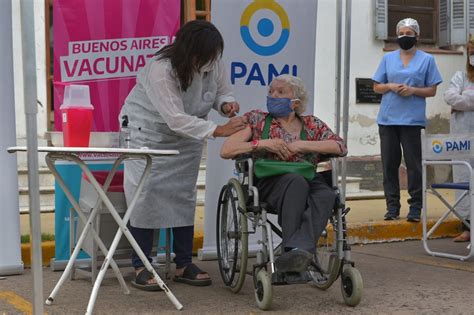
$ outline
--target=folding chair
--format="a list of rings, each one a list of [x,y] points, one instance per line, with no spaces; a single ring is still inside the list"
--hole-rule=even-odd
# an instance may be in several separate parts
[[[471,225],[461,216],[456,208],[463,199],[470,198],[470,223],[474,215],[474,173],[471,165],[465,160],[474,158],[474,136],[469,134],[432,134],[428,135],[422,130],[421,140],[422,144],[423,204],[422,220],[423,234],[422,240],[425,250],[429,255],[457,259],[462,261],[474,256],[474,246],[472,246],[472,237],[468,247],[469,253],[466,255],[460,255],[443,252],[432,251],[428,245],[428,239],[450,214],[452,214],[461,220],[471,231],[471,235],[473,230]],[[427,187],[427,165],[459,165],[464,167],[470,178],[469,182],[454,182],[434,183]],[[437,197],[445,206],[447,210],[436,222],[428,232],[427,227],[427,214],[428,210],[427,197],[428,192]],[[462,191],[458,198],[451,204],[438,190],[446,189]]]

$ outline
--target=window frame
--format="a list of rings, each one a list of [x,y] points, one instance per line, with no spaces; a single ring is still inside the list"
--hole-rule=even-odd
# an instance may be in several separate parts
[[[419,43],[433,45],[437,45],[439,36],[438,34],[439,32],[439,2],[434,0],[434,4],[431,8],[415,6],[404,4],[406,3],[400,5],[388,3],[387,10],[387,28],[388,26],[388,22],[390,19],[390,13],[394,14],[395,12],[402,13],[407,17],[414,16],[412,13],[417,14],[415,13],[422,14],[422,13],[431,15],[433,22],[431,26],[431,30],[433,35],[432,38],[425,38],[424,36],[425,32],[422,31],[426,29],[426,25],[420,25],[421,32],[419,40]],[[395,31],[391,26],[387,31],[387,42],[396,42],[397,36],[391,36],[391,33]],[[408,0],[400,0],[404,2]],[[420,20],[418,19],[418,20],[420,24]]]
[[[474,34],[474,0],[434,0],[437,7],[437,15],[435,28],[437,28],[437,42],[430,44],[421,43],[420,47],[425,45],[428,49],[432,49],[436,50],[440,48],[453,51],[458,49],[457,45],[465,45],[467,42],[468,33]],[[375,39],[386,41],[387,46],[394,45],[388,38],[388,0],[375,0],[374,20],[375,24]]]

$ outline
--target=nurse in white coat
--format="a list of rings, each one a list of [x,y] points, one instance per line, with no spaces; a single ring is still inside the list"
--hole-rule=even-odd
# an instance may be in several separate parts
[[[450,133],[474,134],[474,42],[471,38],[467,52],[467,58],[466,71],[457,71],[452,78],[449,86],[444,95],[446,103],[451,106],[451,110]],[[469,182],[469,174],[464,166],[453,166],[453,177],[455,182]],[[462,200],[456,208],[464,219],[472,223],[470,216],[470,201],[468,197]],[[463,232],[454,239],[455,242],[466,242],[470,241],[471,234],[467,225],[463,224]],[[474,168],[474,159],[470,159],[470,163]],[[463,192],[456,192],[458,197]]]
[[[205,21],[191,21],[183,26],[176,35],[175,42],[158,51],[137,76],[137,83],[126,99],[120,114],[120,119],[127,115],[131,132],[131,148],[147,147],[151,149],[174,149],[180,152],[179,156],[154,158],[151,173],[130,219],[130,231],[148,258],[152,250],[154,229],[172,227],[176,269],[174,281],[200,286],[212,284],[208,274],[192,263],[192,253],[196,199],[196,184],[204,142],[215,137],[226,137],[246,127],[246,119],[242,117],[233,117],[239,110],[239,104],[235,102],[221,58],[224,46],[223,38],[214,25]],[[130,201],[144,167],[144,162],[131,160],[125,163],[125,179],[124,184],[126,199]],[[136,280],[131,282],[134,287],[145,290],[158,290],[159,288],[152,276],[145,268],[135,252],[132,257],[132,263],[136,270]],[[212,108],[224,116],[231,117],[225,125],[218,125],[206,119]]]

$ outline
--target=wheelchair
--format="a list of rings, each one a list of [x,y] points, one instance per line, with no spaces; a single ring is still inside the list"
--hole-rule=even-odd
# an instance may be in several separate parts
[[[231,178],[221,190],[218,201],[216,232],[218,263],[221,276],[224,283],[232,292],[237,293],[241,290],[247,274],[253,275],[254,290],[256,302],[259,308],[263,310],[270,309],[272,302],[272,285],[276,284],[271,276],[276,272],[274,263],[276,255],[282,252],[281,243],[274,248],[272,232],[282,238],[282,230],[268,219],[267,213],[277,213],[264,203],[259,201],[259,192],[254,185],[253,170],[253,161],[251,157],[240,157],[235,160],[237,178]],[[357,306],[362,298],[363,280],[350,257],[350,247],[347,242],[346,223],[346,216],[350,209],[340,202],[339,191],[335,186],[337,197],[328,225],[321,235],[317,248],[316,260],[320,266],[310,266],[308,271],[311,276],[310,285],[322,290],[328,289],[341,276],[341,292],[345,303],[350,306]],[[261,237],[256,254],[256,261],[248,272],[247,268],[249,255],[249,235],[261,232]],[[330,178],[329,170],[322,177]]]

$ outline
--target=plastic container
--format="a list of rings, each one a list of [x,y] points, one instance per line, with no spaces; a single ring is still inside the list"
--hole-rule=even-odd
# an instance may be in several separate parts
[[[89,86],[85,85],[69,85],[65,87],[63,103],[60,107],[62,120],[63,138],[65,147],[88,147],[89,145],[90,135],[92,127],[93,115],[93,107],[90,102],[90,97]]]

